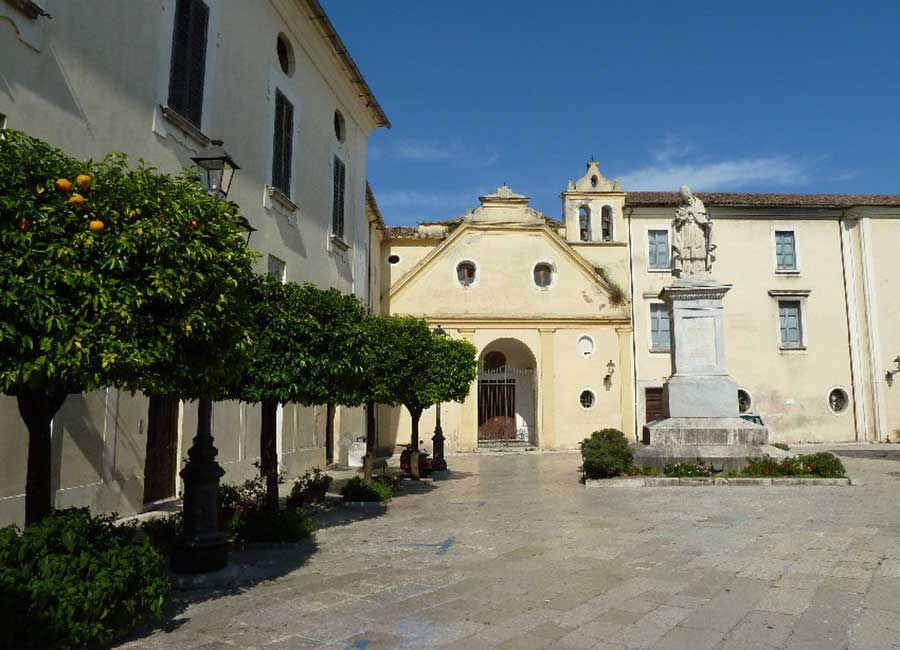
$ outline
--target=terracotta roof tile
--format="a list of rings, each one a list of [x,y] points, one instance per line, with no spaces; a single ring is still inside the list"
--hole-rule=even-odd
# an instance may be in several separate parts
[[[775,207],[798,208],[847,208],[855,206],[891,206],[900,207],[900,195],[813,194],[736,193],[717,192],[709,193],[699,193],[695,194],[708,206],[729,207]],[[626,205],[636,207],[675,206],[681,201],[677,192],[627,192]]]

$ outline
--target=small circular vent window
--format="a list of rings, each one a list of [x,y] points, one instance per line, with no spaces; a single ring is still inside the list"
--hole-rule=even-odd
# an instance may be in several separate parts
[[[400,258],[399,255],[393,254],[387,258],[388,263],[392,265],[398,264],[400,262]]]
[[[842,413],[846,411],[849,403],[849,398],[847,392],[841,388],[835,388],[829,392],[828,401],[831,411],[837,414]]]
[[[593,392],[589,390],[583,390],[580,395],[579,399],[580,403],[583,408],[588,409],[592,408],[595,402],[595,396]]]
[[[749,412],[752,406],[752,399],[750,395],[747,391],[743,389],[738,389],[738,405],[740,413],[745,413]]]
[[[276,52],[280,68],[285,75],[290,76],[293,74],[294,66],[294,55],[292,46],[286,37],[282,33],[277,37],[276,48]]]

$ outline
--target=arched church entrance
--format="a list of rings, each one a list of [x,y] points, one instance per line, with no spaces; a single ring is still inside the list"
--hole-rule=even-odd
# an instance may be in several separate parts
[[[502,338],[494,341],[485,347],[481,354],[478,381],[478,443],[524,442],[537,445],[536,411],[537,397],[537,383],[535,379],[536,360],[528,347],[516,339]]]

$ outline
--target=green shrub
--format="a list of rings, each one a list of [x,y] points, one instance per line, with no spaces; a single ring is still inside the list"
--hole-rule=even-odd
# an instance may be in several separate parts
[[[345,501],[358,502],[385,502],[391,499],[392,493],[390,487],[380,482],[369,482],[360,477],[354,477],[345,484],[341,491],[341,495]]]
[[[615,477],[627,473],[632,466],[633,454],[623,433],[615,429],[605,429],[592,433],[591,437],[584,440],[580,443],[582,458],[582,472],[584,477],[590,479]]]
[[[159,615],[170,588],[159,554],[149,541],[138,539],[135,528],[130,526],[115,526],[113,516],[91,517],[87,509],[72,509],[55,512],[21,533],[15,526],[0,530],[0,648],[77,648],[107,643],[134,625],[148,613]]]
[[[237,539],[244,542],[296,542],[310,537],[314,531],[313,523],[303,510],[295,509],[282,510],[274,512],[264,507],[259,507],[246,510],[239,515],[232,524],[232,531]]]
[[[825,478],[839,478],[845,476],[846,471],[840,459],[832,453],[828,452],[820,452],[812,454],[800,456],[803,465],[804,473],[814,475]]]
[[[771,443],[771,446],[779,449],[785,451],[789,451],[790,449],[789,445],[785,443]]]
[[[666,477],[708,477],[714,474],[713,468],[698,458],[695,462],[671,463],[666,465],[663,472]]]
[[[295,481],[286,505],[290,508],[298,508],[305,504],[324,501],[328,490],[333,480],[331,476],[328,475],[318,468],[314,468],[305,473],[302,477]]]
[[[166,516],[156,517],[145,521],[140,524],[141,529],[150,541],[159,551],[165,555],[171,555],[172,550],[182,536],[183,530],[183,516],[181,511]]]
[[[658,477],[664,474],[658,470],[652,467],[648,467],[631,465],[624,474],[631,476],[643,476]]]
[[[833,454],[829,452],[818,452],[818,453],[779,460],[773,459],[767,456],[762,458],[750,459],[749,463],[741,474],[745,476],[760,477],[805,476],[813,476],[827,478],[837,478],[845,476],[845,469],[840,460]]]

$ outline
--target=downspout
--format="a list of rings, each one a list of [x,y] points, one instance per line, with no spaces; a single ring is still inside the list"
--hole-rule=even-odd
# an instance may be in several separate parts
[[[634,280],[633,259],[632,240],[632,217],[634,210],[633,206],[627,209],[626,219],[628,224],[628,258],[629,280],[629,291],[631,298],[631,332],[630,337],[631,341],[632,365],[632,388],[633,402],[632,407],[633,413],[632,415],[635,426],[635,436],[637,441],[641,440],[640,428],[638,425],[638,403],[639,399],[638,388],[638,360],[636,352],[635,321],[635,312],[636,298],[634,292],[635,283]]]

